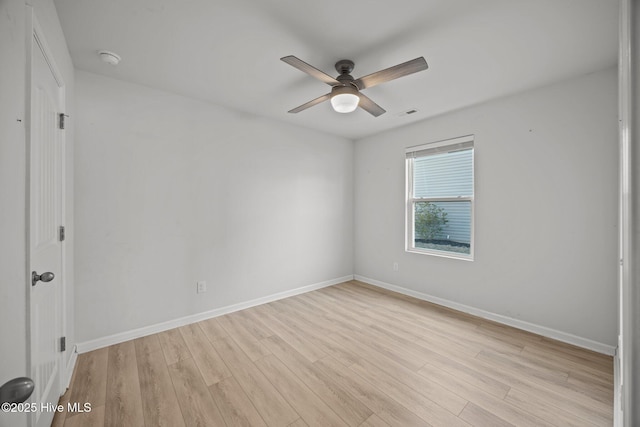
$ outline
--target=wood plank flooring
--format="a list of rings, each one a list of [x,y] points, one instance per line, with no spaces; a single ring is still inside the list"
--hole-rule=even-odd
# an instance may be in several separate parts
[[[53,426],[170,426],[461,426],[574,426],[578,427],[611,426],[613,421],[613,358],[354,281],[352,281],[79,355],[71,386],[60,402],[91,403],[91,412],[57,414]]]

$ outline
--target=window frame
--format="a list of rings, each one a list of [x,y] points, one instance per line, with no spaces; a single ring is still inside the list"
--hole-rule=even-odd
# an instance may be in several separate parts
[[[475,243],[475,149],[474,134],[438,141],[416,146],[406,147],[405,152],[406,185],[405,222],[405,252],[430,255],[448,258],[474,261]],[[420,202],[470,202],[470,254],[465,254],[436,249],[420,248],[415,246],[415,205]],[[414,159],[446,152],[462,151],[470,148],[472,151],[471,170],[473,194],[465,196],[443,197],[414,197]]]

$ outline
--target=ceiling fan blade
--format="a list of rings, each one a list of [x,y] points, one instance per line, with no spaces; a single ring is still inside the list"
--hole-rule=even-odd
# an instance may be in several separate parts
[[[304,110],[316,105],[329,99],[330,99],[331,95],[332,94],[328,93],[299,106],[287,112],[292,113],[297,113]]]
[[[369,98],[361,93],[359,93],[360,100],[359,103],[359,107],[360,107],[371,114],[375,117],[377,117],[387,112],[381,107]]]
[[[303,61],[294,56],[291,55],[281,58],[281,60],[298,69],[327,84],[333,86],[341,83],[334,78]]]
[[[428,65],[424,57],[420,57],[401,64],[379,71],[357,79],[353,82],[360,90],[375,86],[382,83],[389,81],[427,69]]]

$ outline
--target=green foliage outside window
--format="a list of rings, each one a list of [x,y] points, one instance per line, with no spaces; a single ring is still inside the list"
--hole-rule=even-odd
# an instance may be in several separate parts
[[[430,202],[417,202],[415,205],[415,239],[434,240],[442,234],[445,225],[448,223],[447,214],[444,209]]]

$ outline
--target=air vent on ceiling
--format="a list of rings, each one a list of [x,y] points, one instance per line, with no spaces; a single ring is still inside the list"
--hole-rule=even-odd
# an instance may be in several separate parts
[[[418,111],[418,110],[414,108],[412,109],[406,110],[399,114],[399,116],[405,116],[417,113]]]

